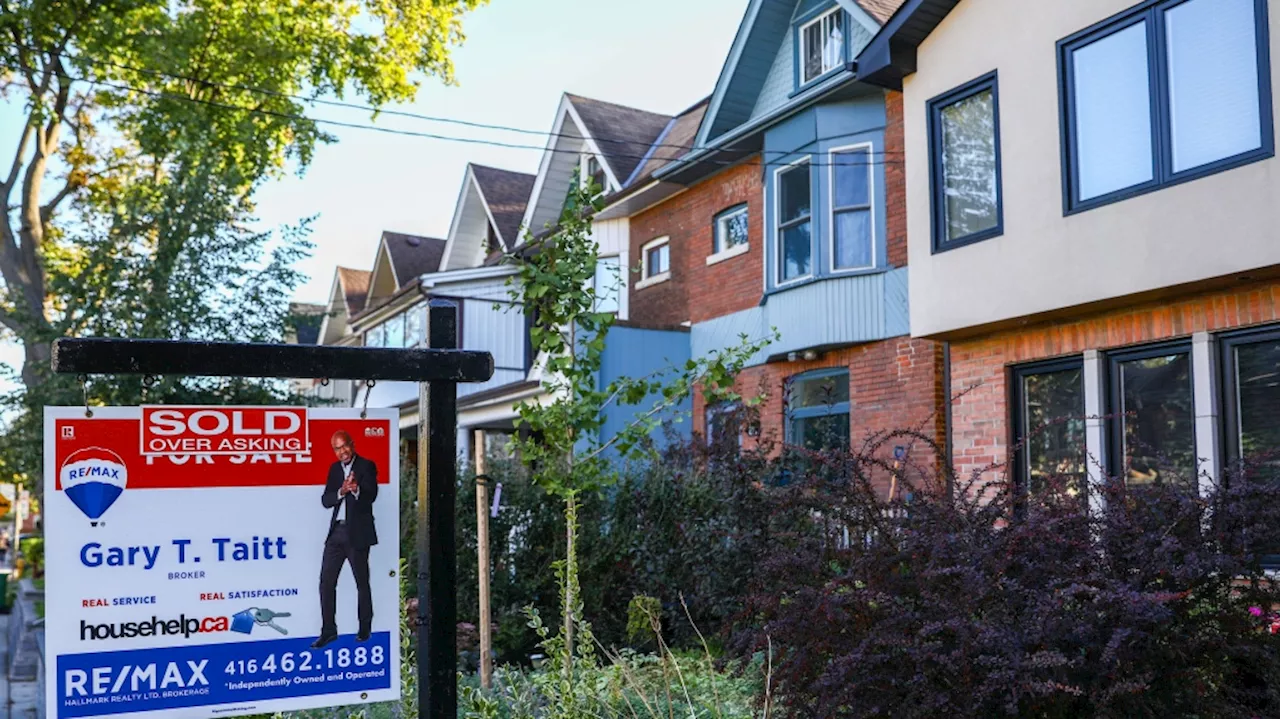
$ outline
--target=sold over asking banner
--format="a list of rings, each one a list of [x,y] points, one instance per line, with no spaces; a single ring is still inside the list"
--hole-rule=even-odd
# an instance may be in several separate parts
[[[357,410],[292,407],[150,407],[94,408],[45,408],[45,467],[47,711],[50,717],[132,716],[205,717],[265,713],[399,699],[399,515],[398,418],[395,410]]]

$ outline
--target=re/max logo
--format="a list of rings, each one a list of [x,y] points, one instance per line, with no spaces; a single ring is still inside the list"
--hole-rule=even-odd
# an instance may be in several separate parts
[[[136,666],[126,665],[118,667],[96,667],[90,670],[70,669],[64,672],[64,697],[114,694],[125,690],[132,691],[208,686],[209,682],[204,674],[208,659],[197,661],[185,661],[185,667],[178,662],[168,662],[162,670],[157,663]]]

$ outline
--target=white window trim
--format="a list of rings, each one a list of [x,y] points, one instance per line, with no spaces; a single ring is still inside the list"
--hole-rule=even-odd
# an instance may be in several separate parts
[[[670,279],[670,249],[668,249],[668,270],[655,275],[650,275],[649,260],[649,251],[664,245],[670,246],[670,236],[662,236],[645,243],[641,248],[641,279],[634,284],[636,290],[662,283]]]
[[[750,242],[737,245],[730,248],[707,257],[705,261],[708,266],[745,254],[750,250]]]
[[[841,31],[842,35],[841,62],[826,68],[825,57],[825,52],[823,52],[823,67],[818,74],[810,78],[804,78],[804,63],[806,46],[805,31],[814,24],[819,24],[828,17],[844,10],[838,3],[836,6],[800,26],[798,32],[800,45],[798,58],[799,66],[800,85],[803,86],[842,66],[848,51],[848,45],[847,28],[842,26]]]
[[[585,179],[589,177],[588,173],[590,160],[594,159],[599,165],[604,174],[604,181],[601,191],[601,195],[608,195],[612,190],[613,184],[610,179],[610,172],[603,160],[597,152],[584,147],[579,158],[579,179]]]
[[[800,165],[810,166],[811,158],[807,156],[775,169],[773,186],[774,194],[772,225],[774,231],[771,254],[773,259],[771,271],[775,272],[773,285],[775,289],[792,285],[813,278],[813,247],[814,243],[813,222],[814,217],[813,206],[813,195],[814,191],[811,173],[809,190],[810,198],[810,272],[787,280],[781,280],[781,250],[782,235],[780,225],[781,209],[780,205],[781,197],[780,175]]]
[[[627,289],[624,275],[627,271],[625,256],[619,254],[597,255],[597,270],[601,262],[612,260],[617,260],[618,270],[618,284],[615,290],[617,294],[617,303],[618,307],[613,313],[620,319],[626,319],[626,301]],[[589,284],[597,294],[597,304],[599,300],[598,289],[595,285],[595,273]],[[598,311],[598,307],[593,307],[593,311]]]
[[[828,153],[828,226],[830,230],[828,270],[831,275],[854,272],[863,272],[877,267],[877,236],[874,162],[875,152],[873,142],[869,141],[830,149]],[[868,152],[868,163],[866,169],[868,176],[868,195],[870,218],[871,261],[869,265],[857,267],[838,268],[835,266],[836,252],[835,196],[836,192],[834,176],[835,154],[865,148]]]

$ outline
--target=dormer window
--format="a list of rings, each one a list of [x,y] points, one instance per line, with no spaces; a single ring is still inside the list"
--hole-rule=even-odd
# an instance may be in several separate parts
[[[591,178],[594,184],[598,186],[601,194],[607,193],[608,189],[607,177],[603,166],[599,159],[594,155],[584,155],[581,163],[582,171],[582,176]]]
[[[845,37],[844,12],[837,6],[824,14],[802,25],[799,30],[801,69],[801,85],[806,84],[826,73],[843,65],[845,61]]]
[[[495,226],[491,222],[487,226],[485,242],[486,252],[488,254],[498,253],[502,251],[502,244],[498,236]]]

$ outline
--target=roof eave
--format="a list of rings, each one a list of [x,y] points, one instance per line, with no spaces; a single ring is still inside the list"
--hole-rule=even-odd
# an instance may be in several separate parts
[[[893,15],[862,51],[857,59],[862,79],[869,83],[892,90],[901,90],[904,78],[916,71],[917,47],[942,21],[961,0],[907,0]]]

